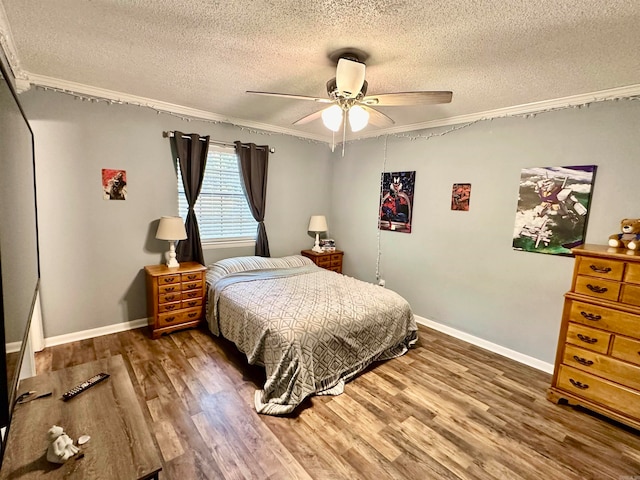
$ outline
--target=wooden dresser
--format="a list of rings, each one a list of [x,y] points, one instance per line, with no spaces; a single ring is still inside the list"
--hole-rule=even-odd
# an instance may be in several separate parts
[[[330,252],[317,253],[311,250],[303,250],[300,254],[311,259],[318,266],[338,273],[342,273],[342,269],[343,251],[337,250]]]
[[[206,267],[196,262],[183,262],[176,268],[169,268],[165,265],[154,265],[145,267],[147,291],[147,305],[151,337],[155,339],[164,333],[168,333],[180,329],[197,326],[204,318],[206,300],[206,284],[205,277]]]
[[[573,405],[579,405],[640,430],[640,253],[598,245],[585,245],[571,251],[576,255],[571,291],[566,293],[552,385],[548,391],[548,399],[556,403],[563,399]]]

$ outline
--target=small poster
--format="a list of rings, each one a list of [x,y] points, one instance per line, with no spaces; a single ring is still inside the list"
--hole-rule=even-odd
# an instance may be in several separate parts
[[[127,193],[126,170],[102,169],[102,178],[103,198],[106,200],[126,200]]]
[[[453,185],[452,189],[451,206],[451,210],[465,211],[469,210],[471,187],[471,183],[457,183]]]
[[[513,249],[548,254],[571,255],[571,249],[584,243],[587,221],[596,169],[595,165],[580,166],[544,167],[525,168],[521,172],[519,195],[513,237]]]
[[[407,172],[389,172],[382,173],[381,180],[380,206],[379,213],[379,229],[407,233],[411,233],[411,227],[413,202],[416,171],[409,171]]]

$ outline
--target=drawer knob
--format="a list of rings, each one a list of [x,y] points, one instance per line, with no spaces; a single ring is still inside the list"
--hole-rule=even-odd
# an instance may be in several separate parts
[[[601,273],[608,273],[612,270],[611,269],[610,267],[599,267],[596,265],[591,264],[590,267],[594,272]]]
[[[580,311],[581,314],[585,319],[593,321],[597,321],[601,319],[602,318],[600,315],[596,315],[591,313],[588,313],[584,311]]]
[[[589,385],[587,384],[583,384],[582,382],[574,380],[575,379],[570,378],[569,380],[571,384],[577,388],[581,389],[585,389],[589,388]]]
[[[587,366],[589,366],[593,365],[594,362],[590,360],[584,359],[586,358],[579,357],[576,355],[573,356],[573,357],[575,361],[581,364]]]
[[[607,292],[608,288],[595,285],[587,284],[587,288],[593,292],[595,293],[599,293],[599,294]]]
[[[167,292],[173,292],[175,289],[175,287],[168,287],[164,290]]]
[[[577,336],[580,340],[586,343],[593,344],[597,342],[597,340],[596,338],[592,338],[588,336],[578,333]]]

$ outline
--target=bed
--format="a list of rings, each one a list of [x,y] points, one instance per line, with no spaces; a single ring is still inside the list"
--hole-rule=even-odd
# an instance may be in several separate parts
[[[278,258],[238,257],[222,260],[208,266],[207,275],[208,290],[207,321],[212,334],[231,340],[241,352],[245,354],[249,363],[264,366],[267,378],[262,389],[255,392],[254,401],[256,411],[261,414],[282,415],[290,413],[310,395],[336,395],[343,392],[345,383],[374,362],[401,356],[417,341],[417,329],[413,313],[407,301],[391,290],[317,267],[310,259],[299,255]]]

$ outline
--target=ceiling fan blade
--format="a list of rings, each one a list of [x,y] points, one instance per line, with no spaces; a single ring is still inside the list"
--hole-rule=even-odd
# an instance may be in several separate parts
[[[319,118],[321,118],[322,114],[322,112],[326,109],[322,109],[311,114],[305,116],[294,122],[293,125],[303,125],[311,122]]]
[[[362,106],[369,114],[369,123],[375,126],[380,127],[389,127],[395,124],[395,121],[383,113],[369,106],[363,105]]]
[[[270,96],[301,100],[305,100],[314,101],[318,103],[332,103],[333,100],[326,98],[321,98],[308,96],[289,94],[269,92],[250,91],[246,91],[246,93],[266,96]]]
[[[447,103],[451,102],[452,96],[452,91],[416,91],[414,92],[406,92],[390,93],[366,96],[359,102],[369,106],[398,106],[425,105]]]

